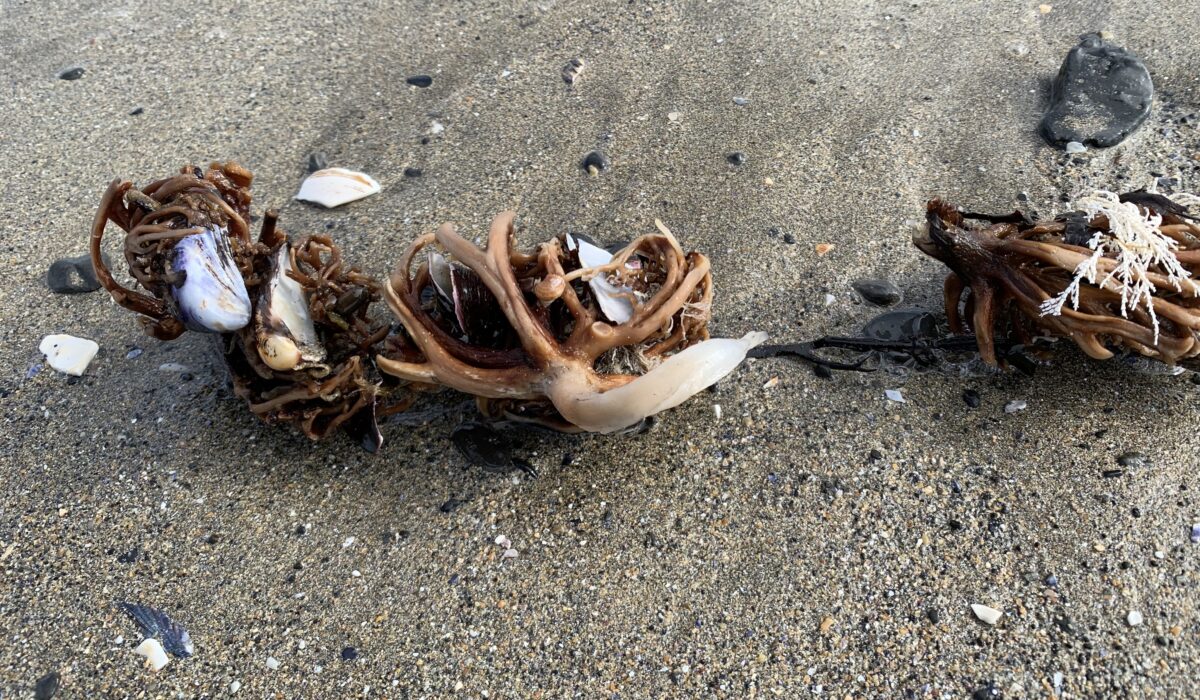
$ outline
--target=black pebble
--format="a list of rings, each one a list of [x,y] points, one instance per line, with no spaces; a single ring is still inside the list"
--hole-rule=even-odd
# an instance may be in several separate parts
[[[57,259],[48,269],[46,279],[47,285],[52,292],[63,294],[72,294],[87,293],[100,289],[101,285],[95,274],[90,255],[85,254],[77,257]]]
[[[611,161],[608,156],[598,151],[592,151],[585,155],[581,163],[581,167],[587,172],[591,174],[595,174],[605,171],[611,167]]]
[[[1118,478],[1124,475],[1124,471],[1121,469],[1110,469],[1102,471],[1102,476],[1105,478]]]
[[[405,169],[403,173],[405,177],[414,178],[418,178],[423,175],[423,171],[417,168],[410,167]]]
[[[877,449],[872,449],[869,454],[868,458],[870,462],[877,462],[883,458],[883,454]]]
[[[853,287],[867,302],[879,306],[891,306],[899,302],[902,298],[901,290],[893,283],[887,280],[877,279],[861,279],[853,282]]]
[[[746,157],[744,153],[739,151],[735,151],[728,154],[726,158],[729,163],[735,166],[742,166],[746,161]]]
[[[139,106],[135,108],[131,111],[129,113],[130,116],[136,116],[140,115],[144,113],[144,108]]]
[[[341,652],[341,656],[342,660],[348,661],[356,659],[358,657],[358,653],[356,649],[351,646],[346,646]]]
[[[833,377],[832,371],[828,366],[819,364],[813,366],[813,371],[816,376],[823,379],[832,379]]]
[[[140,553],[140,548],[135,546],[135,547],[117,557],[117,562],[124,564],[134,563],[138,558]]]
[[[1001,693],[992,682],[988,682],[975,690],[971,696],[971,700],[999,700],[1003,697]]]
[[[1150,114],[1153,97],[1153,83],[1147,67],[1137,56],[1123,48],[1104,41],[1098,33],[1083,35],[1079,44],[1069,51],[1053,83],[1050,106],[1040,124],[1039,131],[1049,144],[1062,148],[1072,141],[1099,147],[1110,147],[1119,144],[1141,125]]]
[[[34,691],[34,696],[35,700],[50,700],[58,692],[60,685],[60,674],[57,672],[50,672],[37,681]]]
[[[963,401],[971,408],[978,408],[981,404],[981,398],[978,392],[972,389],[968,389],[963,392]]]
[[[930,622],[937,624],[940,622],[940,612],[935,608],[930,608],[926,611],[926,615]]]
[[[326,156],[323,152],[315,151],[309,154],[307,162],[307,169],[309,173],[311,173],[328,168],[328,161]]]
[[[433,81],[433,77],[426,75],[415,75],[407,78],[406,82],[411,85],[421,88],[426,88],[430,87]]]
[[[789,232],[783,235],[783,239],[786,244],[795,244],[796,240],[793,234]]]
[[[455,498],[450,498],[439,507],[440,512],[445,513],[451,513],[458,509],[464,502]]]
[[[60,79],[70,81],[77,80],[83,76],[85,72],[85,68],[78,66],[74,66],[63,70],[56,76]]]

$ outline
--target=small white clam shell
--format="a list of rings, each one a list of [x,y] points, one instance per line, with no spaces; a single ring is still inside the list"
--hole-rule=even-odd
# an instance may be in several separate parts
[[[82,376],[97,353],[99,348],[98,344],[91,340],[63,334],[55,334],[44,337],[38,348],[46,357],[47,364],[57,371],[76,376]]]
[[[304,181],[294,199],[316,203],[327,208],[332,208],[367,197],[382,190],[379,183],[367,174],[342,168],[328,168],[311,173]]]
[[[146,658],[146,662],[152,670],[157,671],[168,664],[169,658],[161,644],[157,639],[151,638],[146,638],[134,651],[138,654]]]
[[[976,617],[987,624],[993,626],[997,624],[1003,615],[1002,611],[991,607],[980,604],[971,604],[971,608]]]
[[[605,317],[616,324],[624,323],[632,318],[634,311],[631,301],[624,295],[634,293],[630,287],[618,286],[609,282],[606,275],[598,274],[588,282]],[[614,256],[607,251],[581,239],[576,239],[568,233],[567,240],[569,250],[578,249],[578,255],[581,265],[588,268],[608,265]]]

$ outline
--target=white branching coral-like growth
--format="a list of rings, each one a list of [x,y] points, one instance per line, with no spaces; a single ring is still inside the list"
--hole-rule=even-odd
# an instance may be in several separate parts
[[[1084,212],[1093,224],[1103,220],[1107,226],[1093,234],[1087,245],[1094,252],[1076,266],[1072,281],[1061,293],[1044,301],[1040,309],[1042,315],[1061,315],[1063,306],[1069,302],[1072,308],[1078,310],[1080,299],[1080,285],[1085,281],[1102,289],[1107,289],[1120,294],[1120,312],[1123,317],[1141,305],[1150,317],[1153,327],[1155,345],[1159,337],[1159,322],[1154,307],[1154,295],[1157,289],[1151,277],[1154,272],[1181,293],[1185,284],[1194,296],[1197,291],[1196,283],[1191,280],[1191,272],[1182,265],[1175,255],[1179,243],[1161,231],[1162,216],[1130,202],[1121,202],[1117,194],[1106,190],[1096,190],[1075,202],[1075,209]],[[1170,199],[1183,205],[1200,202],[1200,197],[1182,192]],[[1099,263],[1107,256],[1116,263],[1102,276]]]

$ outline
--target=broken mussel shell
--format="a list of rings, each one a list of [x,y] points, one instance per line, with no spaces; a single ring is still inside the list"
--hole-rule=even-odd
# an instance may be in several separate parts
[[[262,291],[255,314],[255,334],[258,352],[264,363],[273,370],[288,371],[307,369],[315,376],[323,376],[330,371],[325,363],[326,351],[320,341],[309,310],[309,301],[303,288],[289,273],[294,269],[290,246],[285,242],[273,256],[270,275]]]
[[[175,309],[175,314],[189,330],[221,333],[235,331],[246,326],[250,321],[252,306],[243,278],[234,259],[227,232],[224,228],[210,224],[198,233],[181,238],[172,251],[171,273],[175,281],[170,288],[169,298]]]

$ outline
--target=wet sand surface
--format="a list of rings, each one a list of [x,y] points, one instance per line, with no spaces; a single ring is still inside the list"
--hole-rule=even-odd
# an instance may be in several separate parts
[[[753,360],[717,388],[664,415],[653,433],[628,437],[518,436],[519,449],[541,476],[487,474],[466,464],[447,436],[473,405],[452,394],[428,397],[404,423],[384,426],[385,447],[372,457],[343,437],[315,445],[291,430],[260,425],[233,395],[209,337],[156,342],[102,292],[67,297],[48,292],[44,273],[54,259],[81,254],[99,196],[114,176],[145,183],[189,164],[234,158],[254,171],[256,212],[277,205],[290,233],[328,232],[368,273],[385,275],[412,239],[449,220],[478,237],[498,210],[517,207],[524,245],[570,230],[613,242],[651,231],[656,217],[715,265],[714,335],[766,330],[778,341],[854,333],[876,313],[850,287],[860,277],[890,278],[905,292],[904,306],[939,307],[944,269],[910,245],[911,228],[932,195],[984,212],[1030,207],[1045,215],[1091,185],[1133,190],[1163,176],[1200,189],[1200,63],[1193,3],[953,3],[669,2],[247,3],[92,1],[0,5],[0,191],[3,195],[0,378],[0,683],[4,698],[31,698],[38,679],[58,671],[61,697],[225,697],[327,697],[1184,697],[1198,693],[1200,549],[1188,536],[1199,516],[1197,385],[1118,361],[1094,363],[1067,346],[1033,377],[963,366],[930,373],[837,374],[830,381],[789,360]],[[1035,133],[1049,80],[1080,33],[1103,29],[1149,64],[1158,90],[1154,115],[1120,147],[1070,156],[1046,146]],[[330,212],[291,200],[312,150],[381,181],[381,194]],[[142,638],[116,601],[153,604],[189,628],[197,653],[154,674],[132,650]],[[79,381],[41,367],[40,338],[60,331],[97,340],[102,350]],[[583,155],[598,148],[613,164],[596,178],[580,170]],[[1116,479],[1102,476],[1129,450],[1150,458]],[[973,602],[1004,611],[995,627],[973,616]],[[574,87],[559,72],[576,56],[586,64]],[[497,536],[508,537],[518,556],[503,559]],[[74,82],[55,77],[71,65],[86,69]],[[433,76],[428,89],[405,83],[414,74]]]

